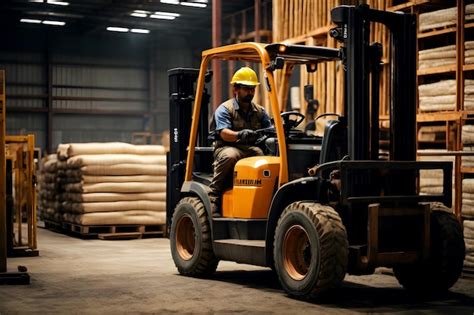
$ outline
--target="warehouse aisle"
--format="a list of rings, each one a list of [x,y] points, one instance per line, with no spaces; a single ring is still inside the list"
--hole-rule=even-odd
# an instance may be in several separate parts
[[[121,241],[86,240],[70,237],[39,228],[39,243],[40,257],[8,259],[10,269],[22,265],[27,266],[31,279],[31,286],[0,286],[0,314],[31,313],[63,314],[78,313],[94,314],[141,313],[237,313],[241,314],[272,313],[309,313],[340,314],[366,312],[392,312],[403,313],[424,312],[471,314],[474,309],[474,281],[461,279],[447,296],[430,299],[416,299],[400,288],[394,277],[382,274],[360,277],[347,276],[342,288],[320,305],[288,298],[269,269],[231,263],[221,262],[213,279],[196,279],[178,276],[172,261],[167,238]]]

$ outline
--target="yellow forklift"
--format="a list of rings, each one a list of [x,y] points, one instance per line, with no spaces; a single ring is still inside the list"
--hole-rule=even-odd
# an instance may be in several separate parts
[[[170,95],[170,125],[171,151],[168,157],[167,209],[172,257],[179,272],[184,275],[202,277],[212,275],[220,260],[270,267],[275,270],[282,286],[290,296],[312,300],[341,283],[346,274],[371,274],[377,266],[392,267],[398,280],[406,289],[440,292],[449,289],[461,275],[465,251],[461,225],[447,207],[452,201],[452,164],[448,162],[416,162],[416,20],[414,15],[373,10],[365,5],[335,7],[330,14],[336,26],[329,34],[342,43],[341,48],[280,44],[241,43],[203,51],[200,69],[173,69],[169,71]],[[235,165],[233,187],[222,195],[222,218],[212,218],[208,193],[212,174],[213,150],[208,139],[209,94],[205,86],[213,78],[208,69],[211,59],[260,63],[264,70],[263,81],[267,89],[275,127],[257,131],[262,135],[259,142],[266,155],[242,159]],[[319,63],[340,61],[344,70],[344,114],[327,123],[322,137],[307,135],[296,128],[305,117],[295,112],[281,112],[277,91],[288,88],[286,81],[276,86],[274,76],[280,70],[286,78],[296,66],[304,65],[309,72],[316,71]],[[369,42],[370,23],[383,23],[392,33],[389,157],[384,159],[379,158],[379,96],[381,44]],[[420,170],[443,170],[443,192],[439,194],[421,195],[419,189]],[[307,86],[307,94],[312,96],[312,86]]]

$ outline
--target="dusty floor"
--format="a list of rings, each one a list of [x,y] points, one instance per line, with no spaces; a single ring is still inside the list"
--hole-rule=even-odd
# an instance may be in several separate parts
[[[32,280],[29,286],[0,286],[0,314],[20,314],[31,313],[54,314],[90,314],[157,313],[161,314],[184,313],[295,314],[317,313],[326,314],[371,313],[474,314],[474,280],[460,279],[450,293],[442,297],[427,299],[414,298],[401,288],[393,277],[381,274],[359,277],[347,276],[343,285],[329,301],[319,304],[294,300],[284,294],[271,270],[222,261],[213,279],[194,279],[178,275],[172,261],[167,239],[154,239],[119,241],[85,240],[69,237],[39,228],[39,243],[40,257],[8,259],[9,270],[15,271],[18,264],[27,267]]]

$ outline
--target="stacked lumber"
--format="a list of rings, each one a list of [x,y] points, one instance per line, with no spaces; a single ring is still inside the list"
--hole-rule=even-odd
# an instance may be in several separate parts
[[[449,8],[425,13],[419,14],[419,29],[421,32],[430,30],[440,28],[455,26],[457,21],[457,7]],[[465,6],[465,21],[474,20],[474,4],[470,4]]]
[[[441,194],[443,191],[443,171],[436,169],[434,170],[420,170],[420,194]],[[452,162],[454,167],[454,163],[455,159],[454,156],[419,156],[418,159],[420,161],[447,161]],[[452,190],[452,196],[455,196],[454,184]],[[454,176],[454,171],[452,177],[453,184],[455,179]],[[453,199],[452,206],[455,204]],[[419,150],[420,153],[425,150]],[[428,150],[432,152],[437,150]],[[439,152],[444,151],[443,149]]]
[[[64,191],[62,198],[63,217],[64,221],[82,225],[121,225],[125,224],[156,225],[165,223],[166,193],[166,157],[164,147],[155,145],[134,145],[123,143],[87,143],[83,144],[61,144],[58,148],[58,170],[67,175],[61,181],[61,186]]]
[[[59,198],[60,194],[60,188],[57,179],[57,156],[54,154],[43,157],[40,162],[37,179],[38,183],[37,189],[38,195],[38,215],[40,219],[58,223],[62,221],[62,215],[60,207],[60,202]]]
[[[443,66],[454,65],[456,64],[456,45],[449,45],[428,49],[418,51],[419,57],[419,64],[418,69],[423,69]]]
[[[418,86],[419,96],[419,111],[439,111],[456,110],[456,80],[443,80],[433,83],[420,85]]]

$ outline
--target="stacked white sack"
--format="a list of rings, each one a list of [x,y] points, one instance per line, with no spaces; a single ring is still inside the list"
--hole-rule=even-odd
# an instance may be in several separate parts
[[[474,220],[464,220],[463,223],[464,228],[463,230],[464,234],[464,238],[466,249],[466,254],[464,264],[465,267],[474,268]]]
[[[474,80],[470,80],[466,79],[464,82],[464,109],[467,110],[474,110]]]
[[[419,15],[419,29],[421,32],[439,28],[455,26],[457,21],[457,7],[453,7],[451,8],[445,9],[423,13]],[[465,19],[466,23],[469,21],[474,20],[474,4],[470,4],[465,6]]]
[[[83,225],[107,225],[130,224],[150,225],[155,224],[164,224],[166,220],[166,155],[164,147],[155,145],[134,145],[123,143],[87,143],[85,144],[63,144],[58,147],[58,168],[64,171],[67,175],[67,180],[61,183],[64,190],[62,206],[66,212],[63,218],[67,221]]]
[[[431,68],[450,65],[456,65],[456,45],[449,45],[445,46],[422,50],[418,51],[418,56],[419,62],[418,69],[422,69]]]
[[[420,194],[441,194],[443,191],[443,170],[420,170]],[[447,161],[453,163],[452,183],[454,183],[454,156],[419,156],[418,159],[420,161]],[[454,198],[455,194],[454,185],[452,187],[452,194],[453,198],[451,207],[454,203]],[[423,152],[425,150],[419,150],[419,152]],[[429,150],[431,152],[438,150]],[[445,150],[439,150],[440,152]]]
[[[474,125],[464,125],[462,128],[461,136],[463,147],[463,151],[472,152],[474,152]],[[462,167],[474,167],[474,156],[473,156],[465,155],[467,156],[462,156]]]
[[[443,80],[438,82],[428,84],[418,85],[419,97],[419,111],[439,111],[456,110],[456,80]]]

